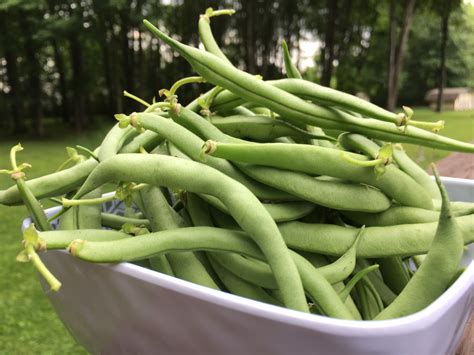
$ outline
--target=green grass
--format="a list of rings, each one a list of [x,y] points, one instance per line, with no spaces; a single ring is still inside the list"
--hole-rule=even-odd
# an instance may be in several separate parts
[[[424,121],[429,121],[434,122],[440,120],[445,120],[445,128],[439,132],[439,134],[445,136],[467,142],[474,141],[474,110],[457,112],[453,111],[448,111],[440,113],[433,112],[432,110],[422,107],[424,108],[414,108],[415,114],[413,119]],[[431,162],[436,162],[448,156],[451,152],[439,150],[406,144],[403,144],[408,155],[424,168],[427,168]]]
[[[50,303],[43,293],[38,281],[38,277],[30,264],[20,264],[15,261],[15,257],[21,249],[20,225],[26,214],[25,207],[6,207],[0,205],[0,237],[2,245],[0,256],[0,354],[82,354],[86,353],[84,349],[74,341],[55,313]],[[45,174],[55,170],[67,157],[64,146],[79,144],[94,149],[100,142],[105,131],[105,127],[78,136],[69,134],[67,129],[58,129],[56,134],[50,134],[45,140],[36,140],[32,139],[20,140],[25,150],[17,154],[19,162],[28,162],[34,166],[25,173],[31,178]],[[19,141],[3,139],[0,143],[0,168],[10,168],[8,154],[11,147]],[[0,174],[0,190],[9,186],[13,183],[8,176]]]
[[[0,259],[0,354],[81,354],[85,353],[81,346],[77,345],[59,320],[47,299],[44,295],[32,265],[15,263],[15,257],[21,248],[20,242],[21,238],[19,230],[21,222],[27,213],[24,207],[8,207],[0,206],[0,236],[2,244]],[[78,136],[70,134],[68,129],[62,127],[53,131],[46,139],[38,140],[26,138],[20,140],[26,150],[18,154],[19,163],[26,161],[34,165],[26,174],[30,178],[45,174],[54,170],[66,159],[65,146],[79,144],[93,149],[99,143],[108,127],[100,127]],[[474,111],[466,112],[447,112],[439,115],[425,108],[416,108],[415,113],[417,120],[435,121],[441,119],[446,120],[446,127],[440,134],[465,141],[474,140]],[[444,157],[450,153],[430,149],[410,146],[406,145],[407,152],[425,167],[431,162]],[[18,140],[5,140],[0,141],[0,168],[9,168],[8,151]],[[6,176],[0,176],[0,189],[10,186],[13,182]]]

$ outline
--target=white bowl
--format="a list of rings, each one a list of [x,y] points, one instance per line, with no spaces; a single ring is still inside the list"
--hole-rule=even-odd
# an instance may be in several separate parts
[[[398,319],[382,321],[348,321],[307,314],[257,302],[203,287],[127,263],[115,264],[92,264],[75,259],[63,251],[50,251],[40,254],[50,270],[62,281],[63,285],[58,293],[46,292],[59,316],[76,340],[93,354],[272,354],[406,354],[453,354],[473,309],[474,279],[474,249],[472,245],[463,260],[466,270],[446,292],[428,307],[418,313]],[[474,201],[474,181],[450,178],[443,178],[452,200],[463,201]],[[25,219],[23,226],[29,225],[29,221]]]

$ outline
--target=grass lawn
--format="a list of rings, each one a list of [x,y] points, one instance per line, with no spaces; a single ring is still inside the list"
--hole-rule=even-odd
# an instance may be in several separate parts
[[[453,138],[467,142],[474,141],[474,110],[461,112],[449,111],[438,113],[424,107],[414,109],[415,112],[414,119],[424,121],[430,121],[434,122],[440,120],[445,120],[445,128],[438,134]],[[427,168],[431,162],[435,162],[444,158],[450,154],[450,152],[444,151],[412,145],[404,144],[405,149],[412,158],[423,167]]]
[[[48,300],[44,295],[35,272],[30,264],[20,264],[15,261],[15,257],[21,249],[21,236],[19,228],[27,212],[23,206],[15,207],[0,206],[0,237],[2,244],[0,258],[0,354],[85,354],[85,350],[75,342],[57,316]],[[59,131],[42,140],[26,139],[20,139],[25,151],[18,153],[18,162],[28,162],[34,166],[25,172],[30,179],[55,170],[67,158],[64,146],[79,144],[87,147],[94,148],[99,144],[105,131],[105,127],[78,136],[72,135],[65,130]],[[17,144],[19,140],[1,139],[0,144],[0,168],[10,168],[8,153],[11,146]],[[7,175],[0,175],[0,190],[9,186],[13,183]]]
[[[20,225],[26,213],[24,207],[8,207],[0,206],[0,234],[2,241],[0,260],[0,354],[81,354],[85,352],[70,336],[57,317],[47,299],[44,295],[32,265],[15,263],[15,257],[21,248],[20,244],[21,236],[19,231]],[[78,144],[91,148],[99,144],[107,127],[102,127],[77,136],[69,134],[68,130],[62,129],[42,140],[20,139],[25,150],[18,155],[19,162],[30,162],[34,167],[26,172],[28,177],[32,178],[55,170],[66,158],[64,147]],[[419,108],[415,110],[416,119],[429,121],[446,120],[446,127],[441,133],[447,136],[465,141],[474,141],[474,111],[466,112],[451,112],[437,114],[425,108]],[[425,167],[432,161],[437,161],[450,153],[406,145],[406,151]],[[0,168],[9,168],[8,151],[19,140],[3,139],[0,143]],[[8,177],[0,175],[0,189],[4,189],[12,183]]]

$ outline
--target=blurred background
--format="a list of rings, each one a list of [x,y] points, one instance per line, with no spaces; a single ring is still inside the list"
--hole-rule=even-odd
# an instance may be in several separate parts
[[[190,66],[167,47],[151,36],[141,23],[146,18],[185,43],[199,46],[197,23],[199,16],[207,7],[236,9],[236,15],[212,18],[213,33],[232,62],[240,68],[268,79],[282,77],[281,41],[285,38],[295,61],[306,79],[365,97],[378,104],[393,110],[402,105],[431,106],[441,111],[443,102],[453,110],[454,101],[461,95],[465,101],[473,101],[474,73],[474,7],[472,1],[454,0],[384,0],[285,0],[195,1],[159,0],[1,0],[0,5],[0,128],[3,134],[43,136],[52,120],[68,126],[77,133],[104,119],[111,120],[112,114],[135,109],[135,104],[121,95],[126,90],[149,100],[162,88],[169,88],[177,79],[192,74]],[[199,87],[184,93],[183,100],[197,95]],[[474,102],[468,102],[464,108],[474,106]]]
[[[263,0],[217,1],[191,0],[187,1],[165,0],[0,0],[0,169],[9,167],[8,154],[10,147],[20,141],[25,149],[17,159],[33,164],[26,176],[31,178],[54,171],[67,157],[64,147],[78,144],[94,149],[114,122],[113,113],[138,111],[137,104],[122,95],[126,90],[148,101],[158,96],[158,90],[169,87],[180,78],[194,74],[189,65],[145,30],[141,20],[146,18],[184,43],[199,46],[197,23],[200,15],[207,7],[236,9],[236,15],[212,18],[212,29],[225,54],[240,68],[268,79],[283,78],[282,39],[287,41],[294,61],[306,79],[363,97],[392,110],[399,110],[402,104],[414,107],[416,120],[446,120],[446,127],[441,134],[464,141],[474,141],[474,0]],[[0,207],[0,354],[71,354],[85,352],[69,335],[44,296],[33,268],[15,263],[15,257],[21,248],[20,224],[26,213],[24,207]],[[446,157],[447,152],[407,145],[407,152],[423,166]],[[184,103],[208,89],[202,85],[192,85],[180,90],[180,101]],[[467,166],[465,160],[455,161],[455,167],[473,173],[472,156]],[[7,175],[0,177],[0,190],[13,184]]]

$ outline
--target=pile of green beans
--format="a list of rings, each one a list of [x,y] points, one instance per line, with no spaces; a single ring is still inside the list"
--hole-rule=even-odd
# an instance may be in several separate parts
[[[94,151],[85,150],[90,158],[68,160],[61,168],[75,161],[73,166],[29,181],[23,171],[29,164],[16,165],[16,154],[22,147],[11,149],[12,170],[0,171],[10,174],[16,184],[0,193],[0,203],[9,206],[25,203],[34,223],[24,231],[23,250],[18,257],[18,261],[32,261],[54,291],[62,286],[41,262],[36,253],[46,249],[67,249],[75,258],[98,263],[133,262],[156,271],[210,288],[278,306],[340,319],[364,320],[397,318],[416,312],[426,307],[444,292],[461,272],[460,262],[463,248],[474,241],[474,204],[450,202],[434,166],[435,181],[406,155],[400,143],[407,142],[445,150],[474,153],[474,145],[437,135],[442,123],[429,124],[412,120],[413,110],[404,107],[404,113],[393,113],[351,95],[306,81],[294,65],[283,40],[283,52],[287,78],[267,81],[235,68],[214,40],[211,29],[212,16],[233,15],[233,10],[208,10],[199,18],[199,31],[205,50],[190,47],[172,39],[145,20],[146,27],[185,58],[201,77],[180,78],[170,89],[159,92],[167,98],[151,104],[129,93],[124,94],[144,105],[143,111],[116,115],[117,121]],[[216,86],[187,105],[181,103],[177,94],[184,84],[205,82]],[[48,198],[63,205],[59,213],[47,220],[40,201]],[[102,204],[114,200],[125,206],[122,214],[103,212]],[[116,193],[103,195],[109,188]]]

